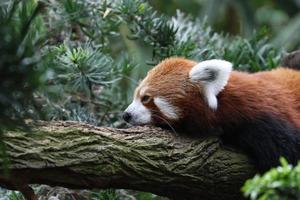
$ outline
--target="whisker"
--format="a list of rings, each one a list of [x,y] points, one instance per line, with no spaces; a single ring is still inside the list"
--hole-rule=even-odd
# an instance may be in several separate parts
[[[154,113],[154,116],[164,121],[171,129],[173,133],[178,134],[168,120]]]
[[[158,114],[159,112],[155,110],[151,109],[148,108],[148,110],[152,112],[153,116],[154,116],[164,121],[171,129],[173,133],[178,134],[175,130],[174,128],[168,120],[162,117]]]

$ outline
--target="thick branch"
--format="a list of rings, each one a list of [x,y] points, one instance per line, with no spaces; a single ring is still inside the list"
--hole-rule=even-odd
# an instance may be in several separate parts
[[[54,185],[72,188],[120,188],[140,190],[154,193],[176,199],[219,199],[237,199],[241,197],[240,188],[245,180],[254,174],[254,169],[245,155],[223,146],[218,138],[189,138],[165,131],[158,128],[142,127],[127,129],[117,129],[96,127],[76,122],[41,122],[29,132],[17,131],[5,132],[3,139],[10,162],[8,166],[10,170],[8,175],[0,174],[0,184],[4,187],[13,189],[20,185],[31,183]]]

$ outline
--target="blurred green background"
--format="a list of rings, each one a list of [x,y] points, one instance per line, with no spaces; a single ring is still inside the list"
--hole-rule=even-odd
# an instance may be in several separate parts
[[[300,0],[191,0],[187,1],[183,0],[149,0],[149,3],[157,10],[170,16],[174,16],[177,9],[181,10],[182,12],[190,14],[195,17],[199,17],[201,19],[207,19],[207,22],[213,27],[215,31],[220,32],[229,33],[235,35],[241,35],[247,37],[253,35],[254,31],[263,27],[267,28],[274,44],[279,47],[284,47],[289,50],[291,50],[299,48],[300,41],[299,37],[300,29]]]

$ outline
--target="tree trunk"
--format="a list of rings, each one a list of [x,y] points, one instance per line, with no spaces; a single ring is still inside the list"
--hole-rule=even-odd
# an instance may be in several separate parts
[[[5,143],[6,153],[9,160],[7,165],[8,173],[5,173],[5,159],[1,159],[1,164],[0,185],[10,189],[21,189],[28,184],[47,184],[53,186],[59,186],[82,189],[97,188],[101,189],[112,188],[121,188],[145,191],[175,199],[192,199],[219,200],[242,199],[240,188],[246,179],[252,177],[255,171],[248,158],[243,154],[235,150],[223,146],[220,140],[216,137],[204,138],[190,138],[153,127],[139,127],[127,129],[118,129],[98,127],[76,122],[39,122],[29,131],[5,131],[1,141]]]

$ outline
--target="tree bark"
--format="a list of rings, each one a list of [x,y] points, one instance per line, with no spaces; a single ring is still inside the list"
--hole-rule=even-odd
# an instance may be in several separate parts
[[[192,138],[152,127],[138,127],[127,129],[118,129],[98,127],[76,122],[40,122],[32,126],[30,131],[19,130],[11,131],[5,131],[2,137],[2,141],[5,145],[7,157],[9,161],[7,165],[8,173],[5,173],[5,159],[1,159],[0,186],[12,189],[17,189],[30,184],[47,184],[53,186],[61,186],[71,188],[86,189],[95,188],[103,189],[110,188],[118,188],[131,189],[149,192],[175,199],[194,199],[219,200],[242,199],[240,189],[245,180],[253,176],[255,172],[254,168],[249,159],[239,151],[223,146],[221,141],[216,137]]]

